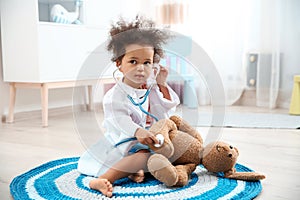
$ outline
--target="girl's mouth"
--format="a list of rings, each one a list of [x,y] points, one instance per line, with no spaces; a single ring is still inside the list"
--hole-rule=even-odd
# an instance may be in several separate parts
[[[144,78],[144,75],[135,75],[136,78]]]

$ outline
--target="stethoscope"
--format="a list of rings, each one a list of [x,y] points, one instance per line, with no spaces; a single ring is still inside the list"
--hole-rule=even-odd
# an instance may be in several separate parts
[[[149,112],[145,110],[142,106],[146,101],[154,84],[155,83],[152,83],[143,96],[142,96],[137,99],[144,99],[140,102],[136,102],[133,98],[133,97],[129,95],[126,91],[121,85],[115,75],[116,72],[120,70],[121,66],[119,66],[113,73],[113,77],[116,83],[121,90],[127,97],[132,104],[136,106],[145,114],[151,117],[156,121],[158,121],[158,118]],[[164,139],[162,135],[161,134],[157,134],[156,137],[159,142],[158,144],[154,144],[155,147],[160,147],[164,143]],[[135,140],[137,139],[134,137],[132,138],[130,138],[123,140],[120,142],[114,145],[116,147],[124,143]],[[156,79],[156,77],[159,72],[159,68],[158,66],[156,74],[153,79]]]

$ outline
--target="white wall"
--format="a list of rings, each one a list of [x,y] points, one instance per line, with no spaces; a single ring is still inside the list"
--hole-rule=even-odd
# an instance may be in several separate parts
[[[85,4],[85,23],[90,26],[103,27],[108,28],[111,23],[112,22],[116,21],[120,16],[127,18],[132,18],[136,16],[140,9],[140,1],[145,1],[143,0],[112,0],[104,2],[99,0],[84,0]]]
[[[282,2],[282,8],[281,12],[284,13],[284,18],[282,18],[281,31],[282,37],[280,41],[280,48],[283,53],[281,72],[282,76],[280,82],[280,87],[279,100],[280,106],[285,107],[289,106],[289,101],[286,100],[291,98],[293,83],[293,79],[294,75],[300,75],[300,15],[300,0],[287,0]]]

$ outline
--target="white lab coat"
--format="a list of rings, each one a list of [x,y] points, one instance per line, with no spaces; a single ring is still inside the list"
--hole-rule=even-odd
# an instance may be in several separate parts
[[[129,138],[133,138],[136,130],[141,127],[145,127],[146,123],[146,115],[140,110],[138,106],[133,105],[128,98],[127,93],[137,102],[143,100],[143,98],[140,99],[137,97],[142,97],[145,93],[147,89],[135,89],[121,82],[120,82],[106,93],[103,100],[104,116],[104,120],[103,124],[106,131],[99,141],[88,149],[80,158],[78,164],[78,171],[83,174],[97,177],[104,173],[108,169],[122,158],[128,155],[128,151],[133,145],[137,143],[137,140],[126,142],[116,147],[114,145]],[[152,88],[148,98],[142,106],[148,112],[149,103],[150,101],[150,112],[159,119],[167,118],[174,112],[176,107],[180,102],[176,93],[168,86],[168,89],[172,100],[165,99],[160,91],[158,86],[154,85]]]

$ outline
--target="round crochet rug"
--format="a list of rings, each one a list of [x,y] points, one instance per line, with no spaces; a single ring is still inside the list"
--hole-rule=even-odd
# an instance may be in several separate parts
[[[151,176],[146,176],[144,183],[133,183],[129,178],[124,178],[115,182],[113,196],[112,198],[107,198],[99,192],[90,189],[88,186],[89,181],[94,178],[79,174],[77,170],[77,165],[78,157],[74,157],[51,161],[35,168],[25,173],[14,178],[10,185],[10,190],[12,195],[15,200],[24,199],[69,199],[67,200],[84,199],[88,200],[97,199],[153,199],[158,200],[166,199],[170,200],[189,199],[205,199],[209,200],[218,199],[253,199],[261,192],[262,188],[260,181],[251,182],[243,181],[238,181],[221,177],[223,174],[214,174],[210,173],[200,164],[196,169],[191,176],[189,184],[183,187],[177,188],[170,188],[155,179]],[[237,171],[252,171],[252,170],[238,163],[236,166]]]

